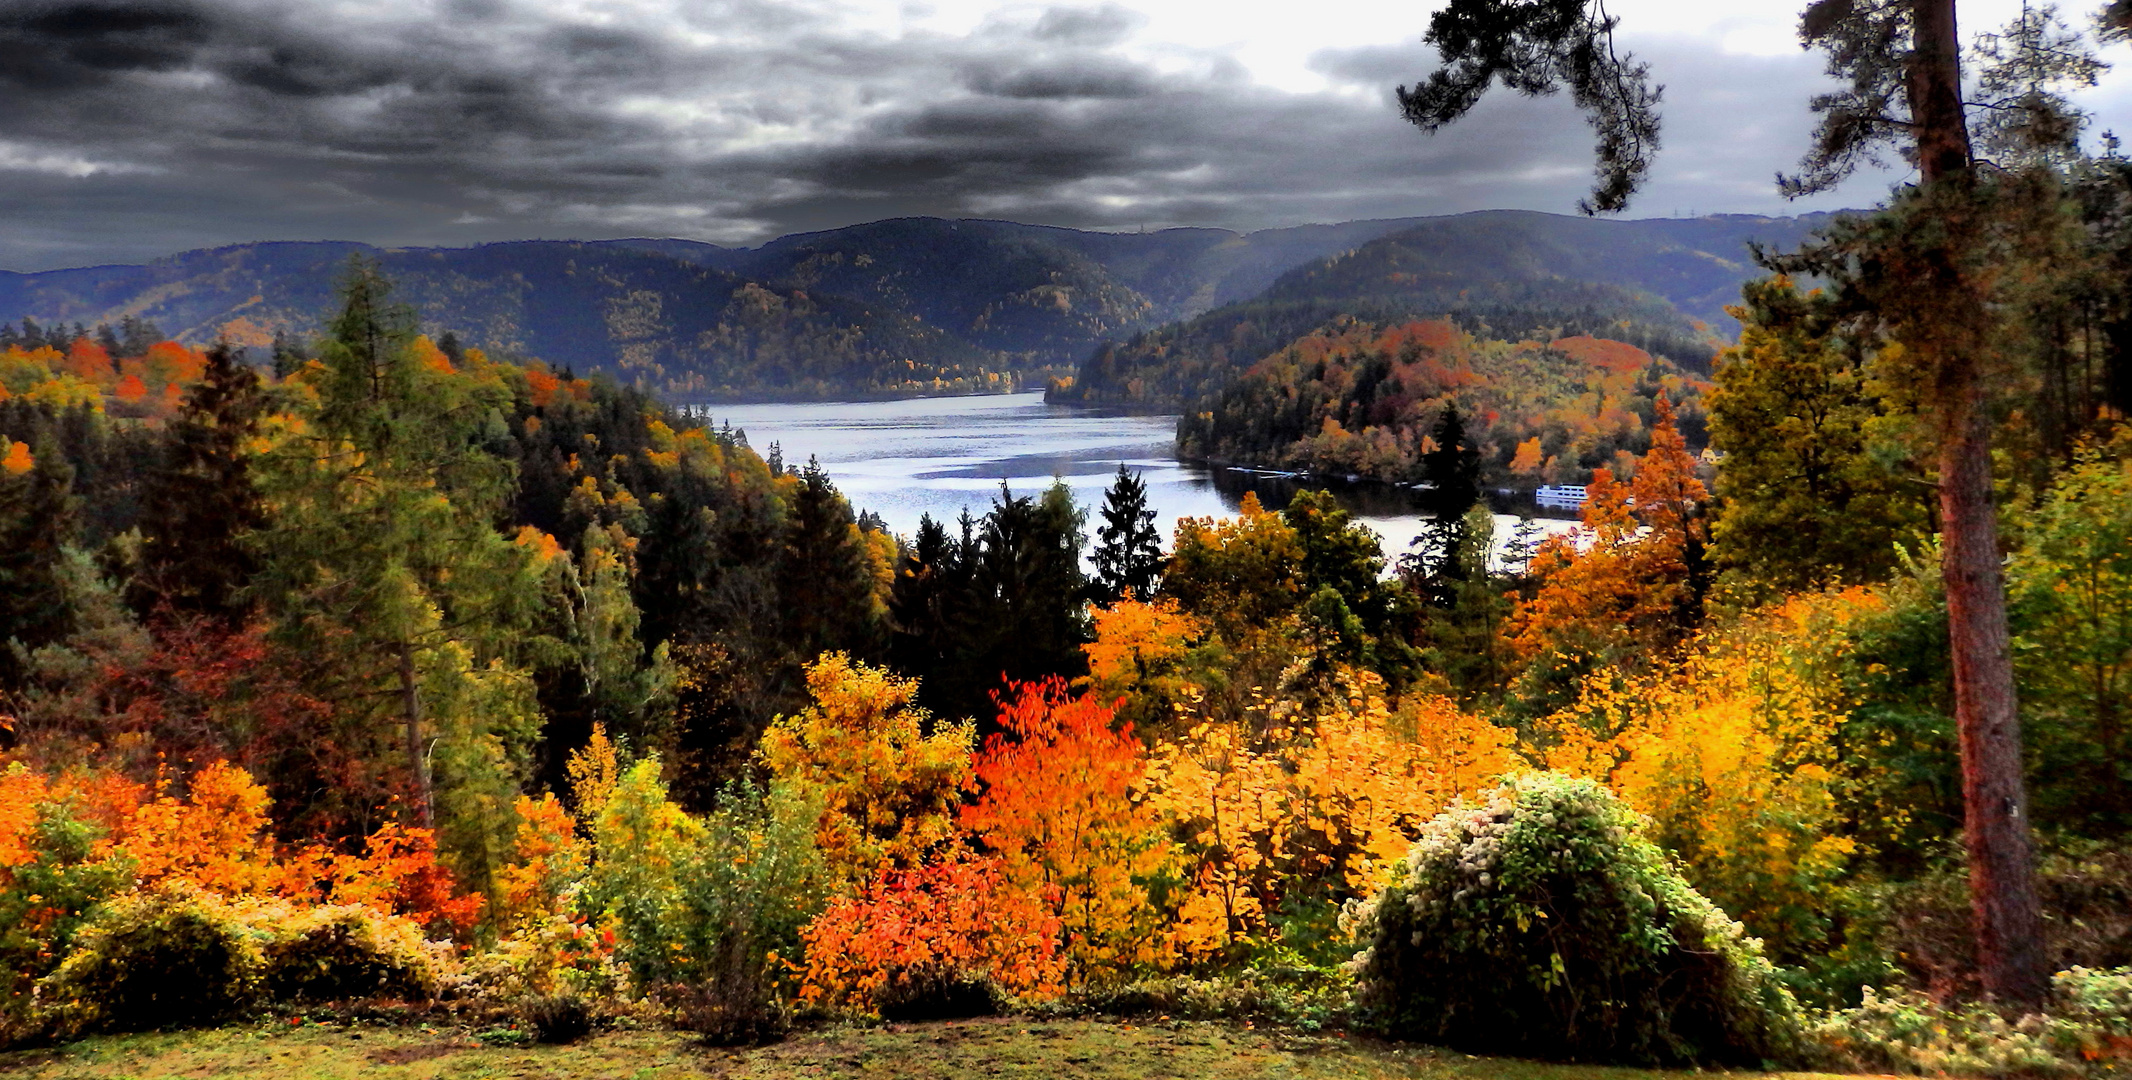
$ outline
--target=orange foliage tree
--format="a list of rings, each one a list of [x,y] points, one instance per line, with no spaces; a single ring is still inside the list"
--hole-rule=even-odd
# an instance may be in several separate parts
[[[1665,396],[1659,396],[1650,452],[1637,462],[1633,481],[1622,485],[1610,469],[1594,470],[1578,532],[1548,539],[1535,553],[1529,571],[1539,582],[1536,594],[1518,606],[1504,628],[1514,652],[1528,663],[1552,655],[1570,659],[1574,667],[1661,651],[1683,641],[1698,623],[1707,579],[1704,526],[1700,510],[1708,498]]]
[[[1149,884],[1167,873],[1171,855],[1158,817],[1135,794],[1146,768],[1146,752],[1129,725],[1113,726],[1114,708],[1090,696],[1072,697],[1064,681],[1054,678],[1012,686],[999,714],[1003,733],[990,737],[974,768],[984,795],[963,813],[962,823],[985,847],[999,855],[1008,879],[1018,888],[1042,897],[1064,929],[1067,964],[1076,980],[1110,977],[1162,959],[1161,915],[1149,899]]]
[[[906,869],[884,866],[853,894],[837,897],[802,930],[806,959],[800,993],[802,1000],[834,1009],[873,1014],[900,1006],[915,1010],[988,982],[1010,993],[1043,998],[1060,991],[1066,963],[1057,949],[1060,921],[1037,896],[1014,886],[998,860],[950,856]]]
[[[367,837],[359,853],[342,852],[320,844],[281,848],[270,835],[269,794],[241,767],[213,761],[182,782],[165,773],[151,788],[106,768],[80,768],[58,773],[40,772],[17,760],[0,773],[0,886],[11,872],[36,857],[35,828],[45,807],[60,806],[101,833],[92,854],[98,859],[118,858],[129,867],[128,887],[146,888],[181,881],[223,896],[277,896],[304,903],[360,904],[383,913],[406,915],[433,928],[465,935],[480,917],[484,898],[463,893],[452,875],[437,861],[434,840],[428,831],[388,825]]]
[[[105,349],[87,337],[75,339],[69,347],[65,364],[66,372],[86,382],[108,388],[117,377],[118,371],[113,359]]]

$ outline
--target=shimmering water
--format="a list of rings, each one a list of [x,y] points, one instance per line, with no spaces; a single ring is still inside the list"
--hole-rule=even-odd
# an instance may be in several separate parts
[[[1045,404],[1040,392],[1009,395],[853,403],[724,405],[699,407],[700,414],[743,430],[751,446],[766,455],[774,443],[794,468],[815,457],[857,508],[879,514],[893,532],[913,536],[923,514],[951,525],[964,510],[980,518],[997,498],[1003,481],[1015,495],[1035,495],[1059,477],[1090,516],[1092,537],[1103,495],[1120,463],[1141,475],[1165,539],[1179,516],[1233,516],[1246,492],[1256,490],[1267,507],[1283,507],[1297,482],[1181,463],[1174,456],[1175,415],[1131,415],[1079,406]],[[1326,483],[1354,515],[1382,535],[1387,555],[1403,552],[1421,529],[1411,493],[1384,485]],[[1506,536],[1517,518],[1498,514],[1498,536]]]

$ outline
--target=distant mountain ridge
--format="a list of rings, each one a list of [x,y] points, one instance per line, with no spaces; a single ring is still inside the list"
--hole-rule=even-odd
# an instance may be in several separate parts
[[[145,264],[0,274],[0,319],[32,318],[45,325],[150,319],[181,341],[266,345],[279,332],[307,338],[334,304],[335,281],[352,253],[376,256],[432,334],[451,329],[468,344],[593,372],[681,398],[730,400],[883,396],[1006,390],[1074,371],[1101,348],[1241,304],[1265,302],[1325,311],[1378,305],[1402,311],[1425,309],[1463,281],[1564,282],[1598,290],[1597,307],[1648,306],[1647,320],[1705,318],[1736,290],[1746,252],[1716,242],[1734,233],[1697,221],[1606,222],[1530,213],[1520,217],[1519,264],[1482,217],[1385,219],[1239,233],[1211,228],[1107,234],[1000,221],[903,218],[779,238],[749,249],[678,239],[504,242],[465,248],[380,248],[348,242],[266,242],[184,252]],[[1779,244],[1803,232],[1798,219],[1742,219],[1784,225],[1762,230]],[[1397,260],[1377,268],[1388,236],[1423,237],[1396,247]],[[1551,261],[1566,271],[1551,277],[1535,268]],[[1634,252],[1634,259],[1608,258],[1600,248]]]
[[[1763,273],[1752,261],[1750,243],[1792,249],[1831,219],[1828,213],[1786,218],[1723,215],[1693,219],[1600,220],[1520,211],[1488,211],[1426,220],[1290,268],[1257,296],[1099,347],[1080,368],[1072,384],[1053,389],[1054,399],[1177,409],[1219,390],[1252,364],[1297,340],[1351,317],[1381,325],[1446,318],[1482,338],[1544,341],[1581,334],[1622,341],[1706,374],[1713,351],[1738,332],[1724,308],[1737,300],[1740,284]]]

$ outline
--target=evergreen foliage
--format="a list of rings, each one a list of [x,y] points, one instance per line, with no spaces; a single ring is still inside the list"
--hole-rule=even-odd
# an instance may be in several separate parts
[[[1427,544],[1426,573],[1433,578],[1451,578],[1462,571],[1457,555],[1468,513],[1480,502],[1480,450],[1469,441],[1456,399],[1448,401],[1439,416],[1430,447],[1420,454],[1421,482],[1424,486],[1418,507],[1431,523],[1421,542]]]
[[[1155,511],[1148,509],[1145,483],[1121,463],[1100,511],[1104,523],[1097,529],[1097,544],[1092,557],[1098,578],[1094,584],[1102,599],[1114,600],[1130,594],[1144,599],[1154,594],[1163,558],[1159,533],[1153,526]]]
[[[203,377],[185,395],[183,407],[170,426],[163,463],[150,476],[143,498],[139,563],[128,597],[137,612],[146,614],[166,607],[173,613],[208,617],[233,627],[244,622],[254,608],[254,600],[242,594],[259,568],[259,559],[240,539],[267,523],[251,472],[250,441],[256,438],[270,403],[255,371],[241,365],[227,344],[208,349]]]
[[[58,641],[73,628],[72,608],[66,584],[66,547],[76,541],[79,501],[71,494],[76,472],[54,441],[39,442],[30,452],[32,461],[28,470],[0,469],[0,647],[0,693],[20,688],[25,677],[29,650]]]
[[[904,669],[920,676],[927,705],[942,716],[974,717],[986,724],[996,712],[992,695],[1010,682],[1083,674],[1086,662],[1080,647],[1087,641],[1086,596],[1089,587],[1080,565],[1085,517],[1064,482],[1056,482],[1036,498],[1014,495],[1003,483],[1000,494],[981,522],[964,517],[959,540],[927,517],[895,576],[890,602],[896,624],[895,655]]]
[[[1833,326],[1826,297],[1801,295],[1787,278],[1751,283],[1743,293],[1743,340],[1718,361],[1715,392],[1708,398],[1712,447],[1727,456],[1718,487],[1721,509],[1712,528],[1714,559],[1754,580],[1788,590],[1883,578],[1894,569],[1895,544],[1923,531],[1933,519],[1926,486],[1900,471],[1909,456],[1901,445],[1904,409],[1876,384],[1867,369],[1868,354],[1882,342],[1845,337]]]
[[[509,495],[513,469],[488,448],[508,436],[501,417],[510,393],[492,370],[457,371],[412,330],[411,315],[388,302],[388,286],[373,266],[355,262],[311,387],[320,397],[315,427],[295,433],[262,462],[261,489],[276,513],[251,541],[261,561],[260,585],[285,645],[315,660],[310,679],[338,706],[351,738],[381,749],[397,734],[404,755],[400,784],[424,827],[442,823],[457,866],[486,890],[512,826],[509,804],[539,722],[532,684],[522,666],[539,641],[526,632],[544,596],[538,553],[501,535],[495,524]]]

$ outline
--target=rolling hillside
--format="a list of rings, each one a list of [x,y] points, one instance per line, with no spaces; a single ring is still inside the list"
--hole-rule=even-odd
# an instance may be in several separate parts
[[[1008,390],[1080,369],[1071,397],[1171,407],[1224,383],[1234,372],[1342,314],[1388,320],[1447,316],[1496,338],[1606,332],[1692,367],[1709,351],[1709,324],[1749,274],[1745,238],[1794,243],[1809,219],[1720,218],[1624,223],[1507,211],[1451,218],[1381,220],[1240,233],[1200,228],[1117,235],[990,221],[907,218],[781,238],[751,249],[672,239],[501,243],[461,249],[376,249],[350,243],[262,243],[187,252],[145,264],[0,275],[0,318],[85,326],[143,317],[180,340],[200,345],[221,336],[254,346],[315,333],[351,254],[375,255],[432,334],[451,330],[468,344],[614,377],[676,397],[721,400],[887,396]]]
[[[1610,221],[1517,211],[1493,211],[1430,220],[1288,270],[1257,296],[1099,348],[1083,365],[1073,384],[1054,393],[1060,399],[1175,409],[1219,389],[1260,359],[1347,316],[1377,323],[1446,318],[1486,338],[1547,340],[1590,334],[1626,342],[1705,374],[1714,348],[1738,332],[1723,306],[1736,300],[1740,284],[1761,273],[1752,262],[1749,242],[1792,248],[1825,221],[1826,215],[1791,218],[1723,216],[1683,220]]]

